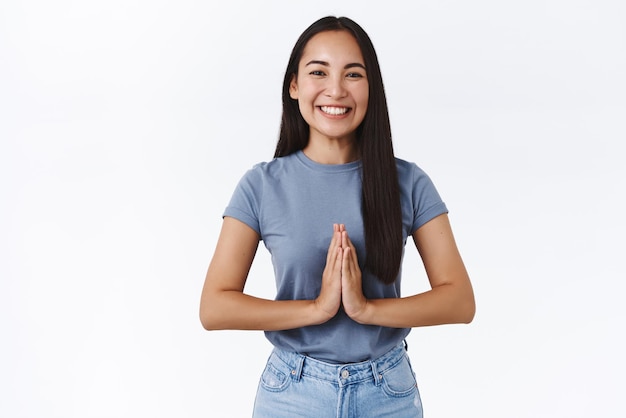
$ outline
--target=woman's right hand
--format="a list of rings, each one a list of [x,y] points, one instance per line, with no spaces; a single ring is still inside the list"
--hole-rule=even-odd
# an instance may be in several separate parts
[[[319,311],[326,315],[328,320],[335,316],[338,311],[341,304],[341,280],[343,251],[341,246],[342,242],[342,233],[345,229],[345,225],[333,224],[333,235],[328,250],[326,264],[322,277],[322,281],[320,293],[315,302]]]
[[[225,217],[215,251],[207,272],[201,298],[200,309],[200,320],[206,330],[226,329],[257,330],[274,331],[298,328],[323,323],[335,316],[341,303],[341,270],[343,253],[341,245],[341,225],[335,225],[328,253],[319,296],[315,299],[299,300],[272,300],[255,297],[244,293],[244,288],[258,245],[260,237],[252,228],[240,221],[230,217]]]

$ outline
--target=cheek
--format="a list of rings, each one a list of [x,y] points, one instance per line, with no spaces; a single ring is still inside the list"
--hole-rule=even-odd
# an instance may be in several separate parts
[[[367,86],[364,88],[362,88],[355,92],[354,95],[358,105],[367,108],[369,101],[369,90]]]
[[[359,111],[363,112],[364,113],[366,112],[369,104],[369,95],[367,91],[365,91],[362,95],[358,97],[357,102],[359,106]]]
[[[299,101],[298,99],[298,106],[300,114],[307,124],[310,125],[312,121],[312,112],[313,112],[309,103],[300,99]]]

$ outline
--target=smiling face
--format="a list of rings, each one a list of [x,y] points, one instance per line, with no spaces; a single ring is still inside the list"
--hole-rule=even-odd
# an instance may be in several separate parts
[[[367,111],[369,95],[367,74],[361,51],[354,37],[348,31],[327,31],[319,33],[311,38],[304,49],[303,54],[298,66],[298,74],[292,78],[289,90],[291,98],[298,100],[299,109],[310,130],[309,141],[328,140],[346,140],[352,143],[356,138],[356,130],[363,120]]]

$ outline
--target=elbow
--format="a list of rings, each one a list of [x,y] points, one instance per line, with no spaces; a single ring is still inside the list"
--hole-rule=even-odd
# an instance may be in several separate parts
[[[202,326],[205,330],[210,331],[224,329],[221,323],[221,317],[217,314],[216,309],[212,309],[211,304],[207,303],[206,301],[202,301],[199,312],[199,316],[200,322]]]
[[[200,314],[200,321],[203,328],[208,331],[216,330],[217,328],[211,318],[205,314],[204,314],[201,309]]]
[[[204,329],[210,331],[216,330],[239,329],[237,320],[238,313],[241,309],[236,300],[234,302],[232,298],[241,293],[241,291],[228,291],[211,289],[204,291],[200,301],[199,318]]]
[[[474,319],[476,312],[476,305],[474,292],[472,287],[468,280],[465,286],[460,286],[458,289],[456,304],[457,307],[456,312],[458,316],[457,323],[464,324],[470,324]]]
[[[467,298],[462,305],[462,307],[459,311],[460,316],[459,323],[470,324],[473,320],[475,316],[476,311],[476,307],[475,300],[473,294]]]
[[[473,320],[475,316],[476,311],[475,304],[472,303],[471,307],[468,306],[464,311],[460,322],[464,324],[470,324]]]
[[[441,322],[437,321],[438,324],[470,324],[474,319],[476,311],[476,307],[474,295],[471,287],[450,286],[442,287],[450,291],[447,295],[446,303],[442,304],[444,316],[441,318]]]
[[[210,316],[209,316],[201,307],[199,315],[200,322],[203,328],[208,331],[215,330],[216,328]]]
[[[220,324],[218,320],[214,316],[209,313],[205,312],[201,309],[200,314],[200,321],[203,328],[208,331],[211,331],[224,329]]]

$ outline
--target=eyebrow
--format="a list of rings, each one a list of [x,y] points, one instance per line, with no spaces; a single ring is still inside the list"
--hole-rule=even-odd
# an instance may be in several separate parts
[[[329,62],[318,60],[312,60],[305,64],[305,66],[316,64],[326,66],[330,66]],[[347,69],[355,67],[359,67],[365,70],[366,70],[365,66],[363,64],[357,63],[349,63],[344,66],[344,69]]]

